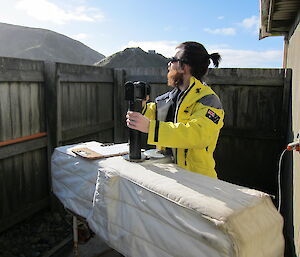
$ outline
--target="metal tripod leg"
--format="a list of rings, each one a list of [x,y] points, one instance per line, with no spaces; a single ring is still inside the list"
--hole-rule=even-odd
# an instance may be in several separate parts
[[[73,245],[74,257],[79,257],[78,238],[78,233],[77,218],[74,214],[73,216]]]

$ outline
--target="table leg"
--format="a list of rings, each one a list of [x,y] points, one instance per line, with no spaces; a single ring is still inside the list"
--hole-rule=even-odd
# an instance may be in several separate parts
[[[73,243],[74,257],[79,257],[78,240],[78,230],[77,221],[77,217],[73,215]]]

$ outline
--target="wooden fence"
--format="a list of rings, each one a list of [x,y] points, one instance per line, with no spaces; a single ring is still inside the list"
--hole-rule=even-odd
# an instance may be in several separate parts
[[[0,232],[35,212],[49,205],[50,185],[49,173],[51,153],[56,146],[94,140],[104,142],[125,142],[127,138],[127,130],[125,124],[125,115],[128,105],[124,100],[123,86],[125,81],[144,80],[152,86],[151,99],[167,91],[166,80],[167,70],[150,68],[113,69],[91,66],[43,62],[6,58],[0,58]],[[212,69],[209,74],[207,80],[220,97],[225,109],[225,126],[222,131],[216,153],[217,170],[221,178],[228,181],[260,189],[275,194],[276,188],[276,165],[287,130],[286,123],[289,99],[290,71],[278,69]]]
[[[107,141],[112,142],[114,139],[114,94],[116,90],[116,85],[114,82],[114,72],[112,69],[100,68],[99,67],[57,63],[45,63],[47,102],[47,114],[49,127],[49,131],[55,132],[50,134],[52,146],[56,146],[96,139],[102,141]]]
[[[217,148],[215,154],[217,165],[216,169],[220,178],[233,183],[246,186],[267,192],[273,195],[277,195],[277,184],[278,162],[280,154],[284,147],[287,141],[289,109],[289,102],[291,83],[291,70],[277,69],[213,69],[208,75],[208,83],[220,97],[225,110],[225,125],[221,132]]]
[[[48,172],[47,161],[47,138],[46,134],[45,99],[45,95],[43,73],[43,62],[5,58],[0,58],[0,231],[5,229],[15,223],[34,213],[38,210],[46,207],[49,202]]]

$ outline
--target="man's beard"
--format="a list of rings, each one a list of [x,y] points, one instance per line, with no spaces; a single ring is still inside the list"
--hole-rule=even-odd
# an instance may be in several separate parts
[[[168,72],[168,86],[175,87],[177,87],[183,84],[183,73],[182,73],[177,70],[173,70],[173,69]]]

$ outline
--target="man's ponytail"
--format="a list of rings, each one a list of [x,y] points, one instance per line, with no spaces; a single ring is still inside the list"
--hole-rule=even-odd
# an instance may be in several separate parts
[[[214,53],[210,55],[210,59],[212,60],[215,67],[218,67],[221,60],[221,57],[219,53]]]

